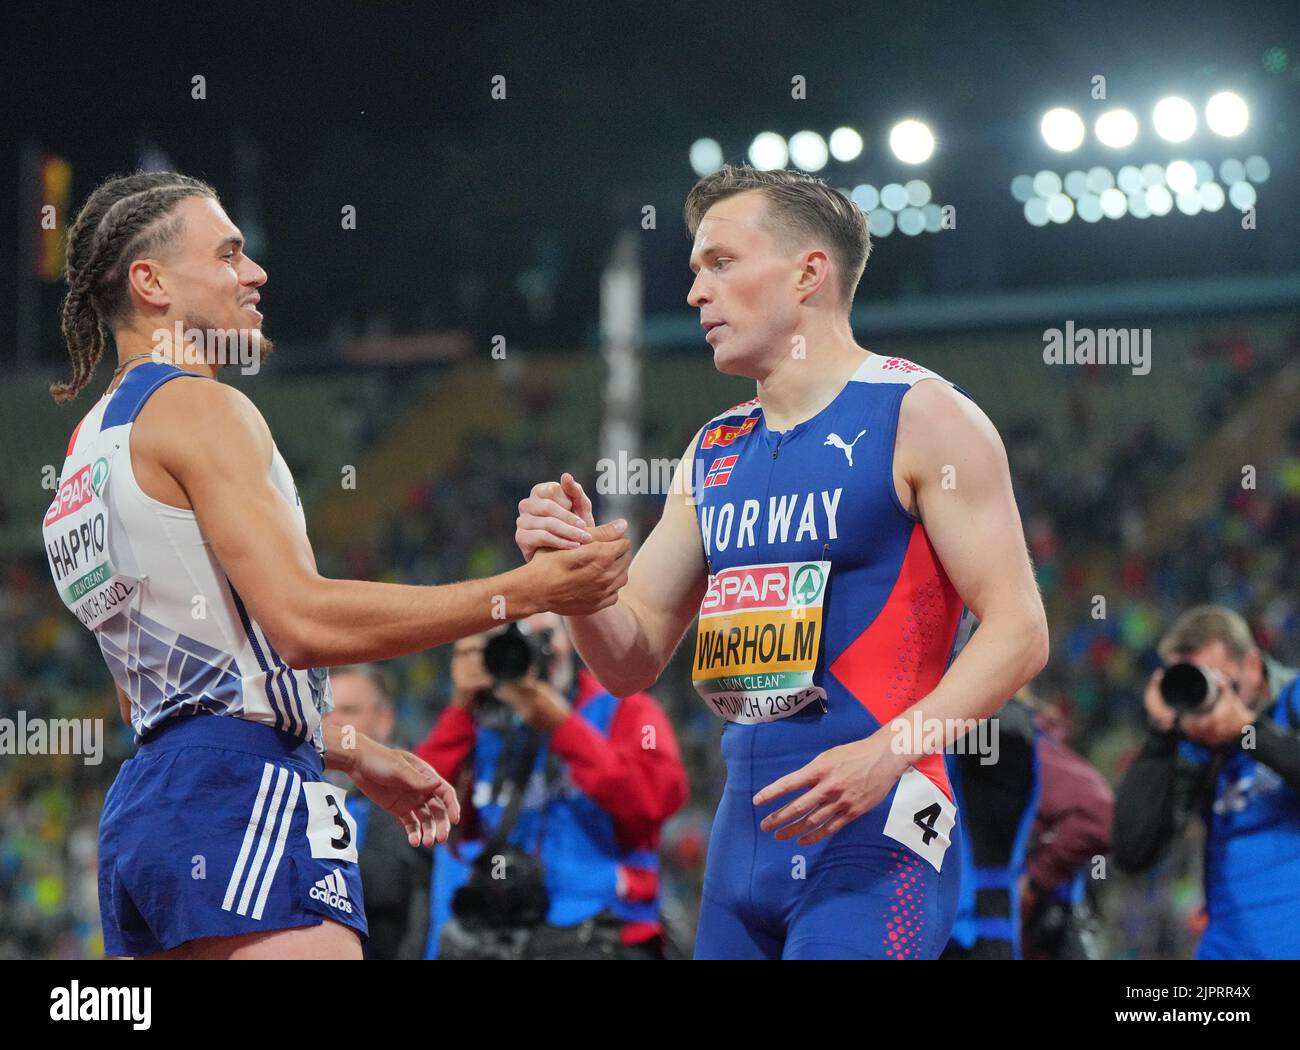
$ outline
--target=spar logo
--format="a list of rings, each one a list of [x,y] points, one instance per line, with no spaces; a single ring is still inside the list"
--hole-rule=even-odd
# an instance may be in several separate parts
[[[701,449],[707,449],[717,446],[728,446],[740,438],[750,433],[755,428],[758,417],[753,415],[741,425],[729,425],[723,424],[706,431],[701,442]]]
[[[109,469],[107,459],[102,457],[93,464],[83,467],[61,485],[44,519],[44,524],[48,526],[64,517],[81,509],[89,503],[92,498],[100,493],[107,478]]]
[[[710,577],[707,592],[701,607],[701,614],[726,613],[758,608],[785,608],[789,599],[790,567],[783,565],[770,565],[726,571]]]
[[[108,460],[101,456],[93,465],[91,469],[91,485],[93,490],[96,495],[102,495],[102,490],[108,475]]]
[[[806,564],[796,573],[793,591],[793,603],[797,606],[809,606],[815,604],[821,595],[825,582],[824,574],[819,566],[812,564]]]

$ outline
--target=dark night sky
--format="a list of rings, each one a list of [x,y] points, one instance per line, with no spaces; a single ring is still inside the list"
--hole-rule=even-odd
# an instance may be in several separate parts
[[[1266,47],[1281,44],[1300,65],[1300,8],[1293,4],[1214,4],[750,4],[576,4],[46,5],[6,23],[5,97],[11,104],[0,142],[0,186],[16,201],[18,142],[29,139],[72,160],[77,204],[104,175],[134,168],[145,144],[155,144],[181,169],[213,180],[237,222],[264,227],[268,330],[284,341],[313,338],[382,315],[397,329],[455,324],[553,342],[583,338],[595,321],[598,271],[619,228],[635,228],[643,204],[656,205],[659,229],[643,238],[650,311],[680,310],[689,280],[680,204],[694,177],[685,158],[692,139],[709,134],[737,161],[755,132],[858,126],[869,142],[862,159],[821,172],[837,186],[911,175],[889,157],[884,135],[895,120],[916,113],[936,128],[941,148],[925,170],[940,200],[958,205],[959,232],[880,241],[860,296],[871,300],[925,292],[1297,269],[1294,208],[1250,239],[1230,236],[1236,220],[1230,213],[1030,230],[1006,189],[1014,173],[1077,166],[1050,154],[1037,135],[1037,119],[1050,104],[1070,104],[1089,116],[1089,77],[1107,75],[1111,104],[1129,104],[1144,122],[1153,99],[1175,89],[1200,99],[1219,87],[1234,87],[1254,105],[1250,146],[1273,161],[1275,200],[1294,200],[1300,77],[1266,75],[1259,60]],[[12,355],[14,237],[0,237],[0,355]],[[530,311],[519,278],[530,270],[553,282],[551,311]],[[57,354],[54,286],[43,302],[44,352]],[[1197,153],[1151,143],[1123,159],[1145,162]],[[341,205],[357,205],[358,230],[339,229]],[[807,76],[807,100],[790,99],[790,77]],[[239,151],[258,160],[256,180],[240,175]],[[494,74],[507,77],[507,101],[488,97]],[[207,100],[190,99],[190,77],[207,77]],[[0,230],[13,231],[13,202]]]

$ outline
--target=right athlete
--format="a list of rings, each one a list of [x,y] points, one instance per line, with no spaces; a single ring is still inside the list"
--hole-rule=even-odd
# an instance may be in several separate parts
[[[690,293],[720,371],[756,379],[758,396],[709,420],[689,445],[660,520],[640,551],[614,606],[570,621],[584,661],[618,696],[645,688],[657,679],[697,613],[693,684],[711,710],[724,719],[722,747],[729,773],[712,830],[696,947],[696,958],[934,958],[947,942],[957,904],[959,823],[941,751],[1035,675],[1047,661],[1047,628],[1012,491],[1004,449],[993,426],[968,397],[922,366],[866,352],[855,344],[848,312],[870,248],[866,221],[859,209],[819,180],[799,173],[728,167],[696,184],[686,202],[695,280]],[[592,524],[591,503],[573,477],[538,485],[521,504],[516,539],[526,559],[540,549],[577,547]],[[956,656],[964,606],[979,619],[980,629]]]

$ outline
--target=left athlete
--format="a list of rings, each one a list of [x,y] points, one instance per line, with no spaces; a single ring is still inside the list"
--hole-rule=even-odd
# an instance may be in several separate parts
[[[454,790],[425,761],[337,725],[321,726],[332,704],[326,667],[391,658],[496,627],[502,598],[513,619],[541,611],[590,612],[608,602],[626,577],[627,545],[614,524],[595,531],[590,545],[493,578],[430,588],[325,578],[318,573],[293,480],[262,416],[241,392],[215,381],[232,334],[267,353],[258,306],[267,273],[244,253],[244,240],[207,183],[164,171],[112,179],[94,191],[69,231],[63,329],[75,370],[71,382],[51,388],[56,400],[69,401],[87,384],[112,335],[119,363],[108,389],[72,433],[58,492],[43,521],[44,546],[61,599],[95,635],[117,686],[120,707],[141,745],[108,791],[99,827],[99,896],[107,955],[174,958],[359,958],[366,927],[353,822],[341,791],[323,780],[323,767],[342,770],[370,799],[399,818],[413,847],[445,840],[460,811]],[[186,334],[184,349],[164,337],[178,328]],[[202,348],[189,345],[192,331],[204,336]]]

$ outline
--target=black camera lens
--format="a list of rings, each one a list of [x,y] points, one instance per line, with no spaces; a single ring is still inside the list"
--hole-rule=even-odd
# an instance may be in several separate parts
[[[1212,705],[1217,694],[1216,684],[1202,668],[1190,662],[1175,663],[1165,670],[1159,684],[1161,696],[1169,706],[1180,712],[1191,712]]]
[[[494,680],[507,682],[516,681],[525,677],[533,665],[536,655],[534,647],[516,624],[511,624],[505,631],[490,638],[487,642],[483,651],[484,667]]]

